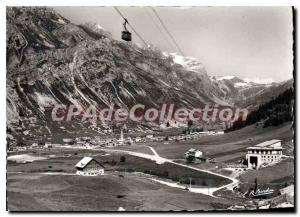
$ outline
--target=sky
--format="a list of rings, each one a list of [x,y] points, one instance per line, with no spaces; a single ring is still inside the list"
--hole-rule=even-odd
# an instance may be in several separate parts
[[[191,56],[199,60],[205,67],[208,74],[212,76],[219,76],[234,75],[239,77],[248,81],[255,81],[261,83],[280,82],[289,79],[293,77],[293,16],[291,7],[155,7],[155,10],[164,23],[168,30],[172,35],[185,56]],[[150,7],[118,7],[122,14],[127,18],[129,22],[148,44],[152,44],[163,51],[172,52],[180,52],[165,31]],[[97,23],[112,34],[113,38],[120,40],[123,19],[116,11],[113,7],[73,7],[54,7],[55,10],[75,24],[82,24],[88,22],[93,23]],[[133,41],[139,43],[142,41],[133,33]]]

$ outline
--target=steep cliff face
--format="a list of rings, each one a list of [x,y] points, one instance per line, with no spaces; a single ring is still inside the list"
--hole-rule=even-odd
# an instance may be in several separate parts
[[[7,92],[7,126],[18,134],[23,134],[27,130],[34,131],[30,134],[44,136],[58,131],[63,134],[67,131],[76,133],[76,130],[90,127],[84,123],[64,123],[60,126],[51,122],[48,110],[56,104],[78,104],[86,107],[92,104],[98,107],[106,107],[113,104],[118,107],[128,108],[138,103],[143,104],[148,107],[159,107],[163,104],[174,104],[178,107],[196,107],[210,104],[231,105],[235,103],[236,98],[231,96],[237,95],[239,90],[234,86],[227,90],[229,86],[211,79],[205,70],[204,66],[194,59],[183,58],[180,63],[175,55],[163,53],[154,47],[142,47],[135,44],[118,41],[113,39],[110,34],[97,25],[86,24],[82,25],[74,25],[50,8],[14,7],[7,7],[7,82],[6,86]]]
[[[149,107],[158,107],[165,103],[188,107],[202,106],[204,104],[229,104],[223,100],[221,91],[213,85],[204,69],[200,69],[204,72],[199,74],[192,70],[188,70],[181,65],[174,62],[172,57],[166,56],[160,51],[152,47],[141,47],[137,45],[118,41],[111,38],[110,34],[94,25],[76,26],[49,8],[15,8],[7,8],[7,120],[8,126],[15,125],[19,128],[25,128],[24,124],[28,118],[36,118],[43,128],[50,126],[48,109],[56,104],[79,104],[86,107],[92,104],[98,107],[104,107],[113,104],[119,107],[130,107],[139,102]]]
[[[76,101],[83,104],[96,103],[102,105],[107,105],[113,103],[120,106],[130,105],[136,102],[140,102],[150,106],[155,106],[164,103],[178,103],[179,105],[194,106],[206,103],[213,103],[217,100],[221,99],[219,90],[212,85],[204,68],[200,69],[204,73],[197,73],[191,70],[187,70],[181,65],[174,62],[172,58],[164,56],[160,51],[153,48],[141,48],[136,45],[113,40],[105,31],[95,31],[90,25],[82,26],[76,26],[49,9],[23,8],[8,8],[7,36],[8,40],[7,71],[8,79],[7,83],[9,88],[16,92],[16,96],[25,98],[28,103],[27,107],[33,106],[42,111],[42,104],[58,102],[70,103]]]

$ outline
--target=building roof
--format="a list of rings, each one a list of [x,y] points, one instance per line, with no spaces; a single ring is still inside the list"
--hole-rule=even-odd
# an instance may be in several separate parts
[[[94,159],[90,157],[85,157],[81,159],[75,166],[77,168],[81,168],[81,169],[85,167],[92,161],[94,161],[104,168],[104,166],[100,163]]]
[[[272,140],[266,141],[258,144],[254,146],[247,148],[250,149],[263,149],[261,148],[266,149],[264,148],[271,149],[282,149],[281,143],[280,146],[278,143],[282,142],[280,141],[282,140],[274,139]]]
[[[196,155],[196,153],[200,152],[201,154],[203,153],[199,150],[192,148],[188,150],[185,154],[186,155]]]
[[[193,148],[192,148],[187,151],[189,152],[193,152],[197,150]]]
[[[281,142],[281,140],[274,139],[272,140],[266,141],[262,143],[255,145],[258,147],[264,147],[272,145],[276,143]]]
[[[187,151],[188,152],[195,152],[200,151],[201,153],[201,151],[197,149],[192,148]]]

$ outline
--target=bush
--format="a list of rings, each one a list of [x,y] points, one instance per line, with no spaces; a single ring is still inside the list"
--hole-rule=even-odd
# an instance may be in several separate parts
[[[194,179],[190,179],[189,177],[183,177],[181,178],[180,178],[179,182],[182,184],[186,184],[187,185],[192,184],[190,185],[195,185],[196,183]]]
[[[189,155],[186,157],[187,163],[191,163],[195,161],[195,157],[190,155]]]
[[[164,171],[162,175],[163,177],[168,178],[169,176],[169,175],[168,171]]]
[[[205,181],[207,180],[203,180],[202,182],[202,186],[208,186],[207,182]]]
[[[125,162],[126,161],[126,157],[125,156],[121,156],[120,158],[120,162]]]
[[[112,160],[111,163],[112,166],[116,165],[118,163],[114,160]]]

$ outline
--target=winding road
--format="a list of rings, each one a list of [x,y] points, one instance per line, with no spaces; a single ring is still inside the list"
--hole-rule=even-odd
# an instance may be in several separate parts
[[[145,146],[148,147],[153,153],[153,155],[143,153],[124,150],[110,149],[100,149],[109,152],[120,152],[139,157],[147,159],[154,161],[158,164],[162,164],[167,162],[179,166],[195,170],[201,172],[203,172],[207,173],[227,179],[231,180],[231,183],[219,187],[211,188],[208,187],[194,188],[189,187],[189,191],[195,193],[199,193],[211,196],[216,197],[213,193],[221,189],[225,188],[232,187],[235,185],[239,182],[237,179],[227,176],[213,172],[208,170],[197,168],[180,163],[175,162],[169,159],[161,157],[152,146]],[[151,178],[153,181],[158,182],[165,185],[182,189],[186,189],[186,186],[176,183],[159,180]]]

